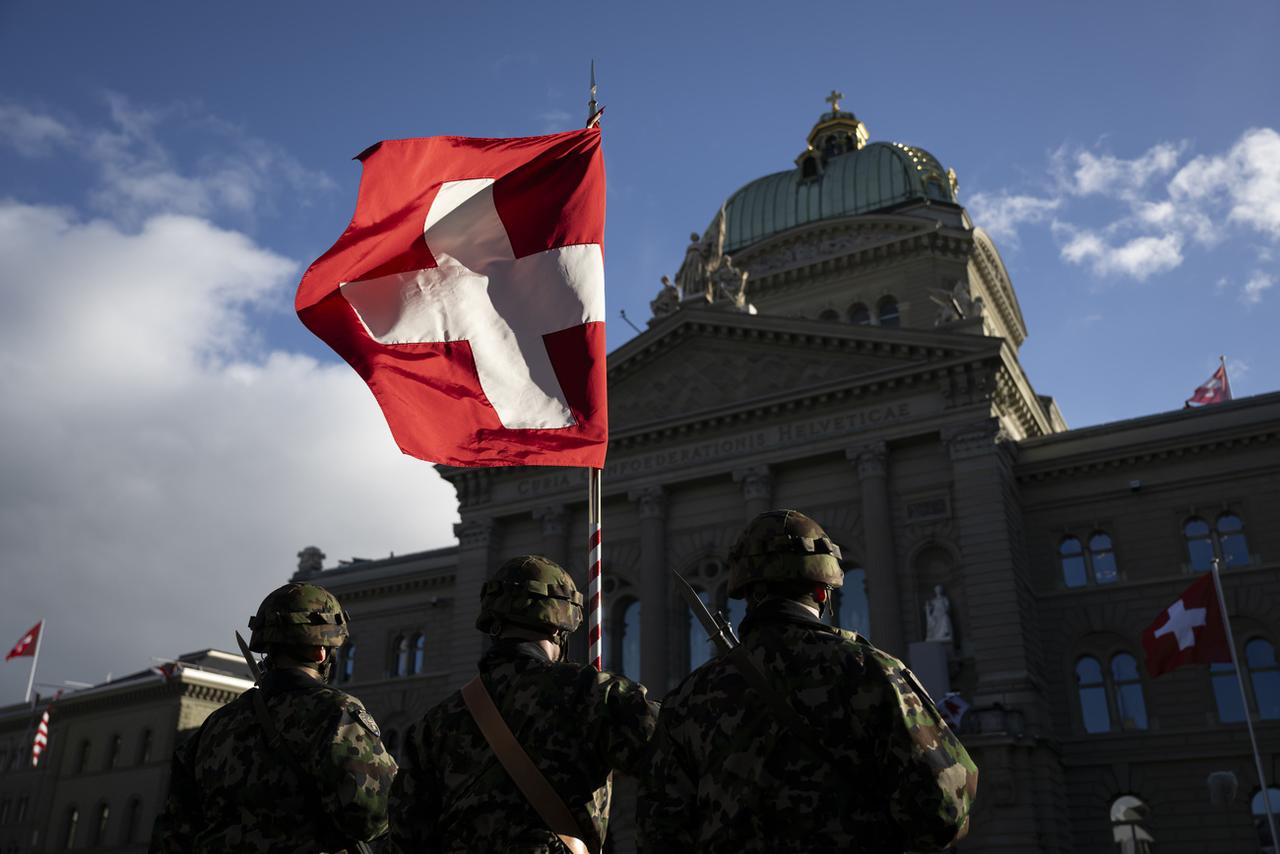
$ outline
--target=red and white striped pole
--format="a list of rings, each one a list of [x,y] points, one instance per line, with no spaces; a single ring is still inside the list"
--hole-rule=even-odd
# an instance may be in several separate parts
[[[598,670],[602,670],[603,660],[602,652],[603,644],[601,573],[602,564],[601,509],[601,469],[589,467],[588,528],[588,615],[588,660]]]
[[[48,741],[51,702],[45,709],[38,724],[32,745],[31,764],[33,768],[38,767],[42,752],[46,749]]]

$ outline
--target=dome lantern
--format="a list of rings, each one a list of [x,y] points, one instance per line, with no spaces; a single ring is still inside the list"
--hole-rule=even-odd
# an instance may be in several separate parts
[[[867,143],[869,136],[866,126],[854,113],[840,110],[840,100],[844,98],[844,94],[833,89],[825,101],[831,105],[831,110],[822,114],[808,135],[806,149],[794,160],[800,169],[802,180],[815,179],[820,176],[827,162],[832,158],[841,154],[861,150]]]

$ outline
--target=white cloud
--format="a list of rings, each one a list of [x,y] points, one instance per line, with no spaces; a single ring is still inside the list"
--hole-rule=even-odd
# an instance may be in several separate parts
[[[300,267],[243,235],[182,214],[150,217],[136,230],[49,207],[0,200],[0,289],[7,309],[0,316],[0,532],[4,549],[6,591],[0,606],[0,625],[24,627],[43,615],[51,621],[39,678],[90,680],[207,644],[226,647],[262,595],[288,578],[300,547],[314,542],[332,555],[385,554],[448,544],[456,513],[453,493],[428,464],[400,455],[365,384],[345,363],[323,364],[303,355],[264,348],[256,340],[254,308],[286,300]]]
[[[1061,206],[1061,199],[1002,193],[974,193],[968,200],[967,208],[974,222],[988,232],[994,239],[1017,243],[1017,228],[1023,224],[1044,222]]]
[[[1103,276],[1123,275],[1140,281],[1175,268],[1183,262],[1181,239],[1175,235],[1137,237],[1117,246],[1112,246],[1096,233],[1086,230],[1073,233],[1061,247],[1061,257],[1070,263],[1081,265],[1088,264],[1095,274]]]
[[[18,104],[0,103],[0,139],[17,150],[21,154],[28,157],[41,157],[51,155],[59,146],[71,139],[71,132],[64,123],[48,115],[36,113]]]
[[[1196,157],[1176,173],[1169,184],[1170,199],[1195,204],[1219,205],[1227,209],[1229,221],[1249,227],[1275,240],[1280,240],[1280,134],[1269,128],[1247,130],[1226,155]]]
[[[206,218],[224,214],[250,219],[281,190],[289,190],[298,203],[336,186],[327,175],[308,169],[285,151],[189,105],[178,104],[163,108],[141,108],[119,94],[107,94],[108,125],[72,125],[15,104],[0,104],[0,140],[27,157],[48,153],[56,146],[72,152],[95,168],[99,180],[88,196],[93,207],[114,220],[136,225],[156,213],[182,213]],[[202,142],[185,164],[178,161],[164,142],[168,134],[194,130]]]
[[[1248,305],[1254,305],[1261,302],[1264,292],[1275,286],[1276,280],[1273,276],[1260,272],[1256,272],[1246,281],[1241,290],[1240,300]]]
[[[1186,144],[1163,142],[1154,146],[1137,158],[1128,160],[1104,153],[1100,155],[1085,151],[1075,152],[1073,156],[1060,149],[1058,156],[1074,161],[1074,168],[1067,167],[1070,171],[1066,184],[1067,191],[1076,195],[1100,195],[1124,199],[1131,198],[1145,187],[1154,177],[1172,172]]]

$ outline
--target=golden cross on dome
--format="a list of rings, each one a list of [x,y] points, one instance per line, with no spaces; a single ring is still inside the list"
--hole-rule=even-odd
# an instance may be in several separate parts
[[[824,99],[827,103],[831,104],[833,112],[839,112],[840,108],[839,101],[845,97],[842,93],[833,89],[828,97]]]

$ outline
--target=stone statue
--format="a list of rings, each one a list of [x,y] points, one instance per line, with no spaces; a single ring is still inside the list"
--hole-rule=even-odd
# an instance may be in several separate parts
[[[675,283],[679,290],[682,299],[703,299],[707,302],[715,302],[716,292],[715,272],[722,266],[725,235],[725,214],[723,206],[705,233],[700,237],[696,232],[691,234],[691,242],[687,248],[684,260],[675,277]]]
[[[690,296],[706,290],[708,269],[703,252],[702,238],[695,232],[691,234],[691,241],[686,250],[685,258],[675,276],[675,284],[682,297],[686,295]]]
[[[953,626],[949,615],[950,605],[949,600],[945,594],[943,585],[939,584],[934,587],[935,596],[926,603],[926,641],[940,641],[949,642],[953,640]]]
[[[971,297],[967,283],[962,280],[956,280],[951,289],[937,288],[930,289],[929,299],[939,306],[933,325],[938,326],[972,317],[983,316],[984,304],[981,297]]]
[[[715,286],[714,301],[727,300],[736,308],[745,310],[746,302],[745,289],[748,275],[747,271],[741,271],[734,267],[730,256],[723,256],[723,261],[714,274]]]
[[[650,303],[651,313],[655,318],[665,316],[678,310],[681,297],[680,289],[665,275],[661,277],[662,289]]]
[[[326,556],[320,549],[314,546],[308,546],[297,553],[298,561],[298,574],[306,576],[321,572],[323,568],[323,562]]]

